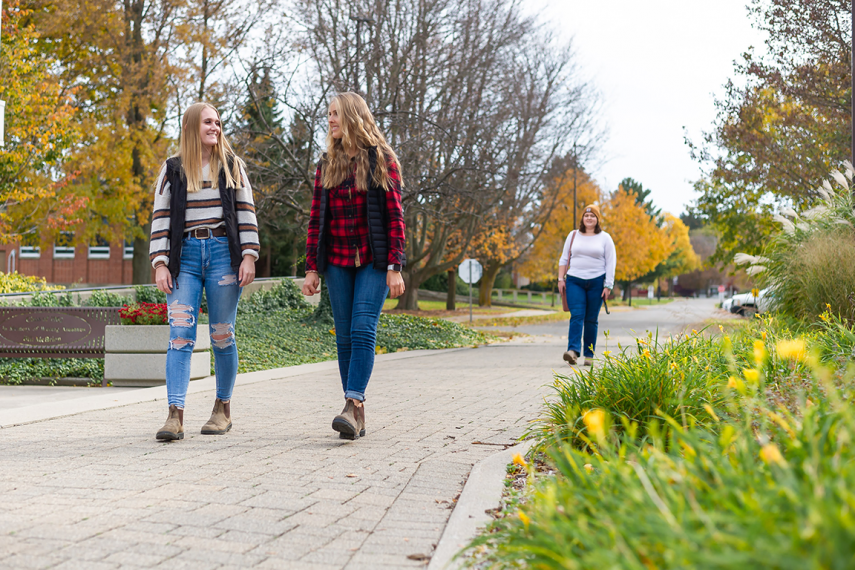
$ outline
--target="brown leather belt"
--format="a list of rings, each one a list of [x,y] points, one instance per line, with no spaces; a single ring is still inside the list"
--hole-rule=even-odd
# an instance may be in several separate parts
[[[219,227],[214,229],[204,228],[199,228],[188,231],[184,233],[190,237],[194,237],[198,239],[207,239],[211,237],[223,237],[227,235],[225,228]]]

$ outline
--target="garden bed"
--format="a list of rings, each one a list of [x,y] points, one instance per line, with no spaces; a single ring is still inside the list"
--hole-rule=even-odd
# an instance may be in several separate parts
[[[555,394],[528,435],[538,442],[528,458],[520,458],[509,468],[508,493],[494,523],[466,550],[465,562],[478,568],[699,568],[851,568],[855,559],[855,529],[850,516],[855,478],[855,414],[851,408],[855,329],[826,312],[815,326],[769,317],[709,339],[697,333],[663,345],[648,337],[623,353],[611,353],[602,367],[573,377],[555,376]]]

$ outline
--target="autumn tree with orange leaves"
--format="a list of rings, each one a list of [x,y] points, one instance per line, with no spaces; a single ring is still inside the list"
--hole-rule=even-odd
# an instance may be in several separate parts
[[[559,188],[558,204],[544,224],[543,232],[526,255],[519,267],[520,272],[533,281],[555,281],[557,277],[558,260],[567,235],[579,226],[574,226],[573,199],[573,174],[572,169],[564,176]],[[579,169],[577,173],[576,186],[576,223],[581,223],[582,213],[585,205],[602,202],[602,191],[584,170]]]
[[[614,280],[622,284],[624,291],[631,290],[632,282],[650,272],[669,256],[674,248],[674,244],[665,230],[656,224],[656,220],[647,213],[642,205],[637,202],[634,195],[620,187],[603,206],[603,229],[609,233],[614,241],[617,255],[617,263]]]
[[[34,228],[41,225],[60,231],[74,220],[87,202],[78,198],[58,196],[71,177],[56,173],[65,151],[79,139],[81,134],[72,103],[74,91],[62,89],[53,72],[56,63],[44,50],[38,34],[31,22],[31,11],[24,8],[18,0],[10,0],[3,4],[2,32],[3,42],[0,51],[0,98],[6,102],[5,145],[0,155],[0,240],[5,242],[22,240],[37,243],[38,235]]]

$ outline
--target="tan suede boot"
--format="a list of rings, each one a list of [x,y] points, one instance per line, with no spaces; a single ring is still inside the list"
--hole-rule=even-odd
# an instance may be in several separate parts
[[[340,433],[340,438],[354,440],[363,435],[364,435],[364,406],[358,409],[353,399],[347,399],[345,406],[342,412],[333,419],[332,426],[334,430]]]
[[[364,437],[366,432],[365,427],[365,408],[364,402],[359,405],[355,405],[356,418],[357,422],[357,428],[360,437]]]
[[[169,415],[167,420],[163,427],[156,433],[156,439],[166,441],[179,440],[184,438],[183,421],[183,410],[178,408],[174,404],[169,407]]]
[[[563,359],[571,365],[576,365],[579,354],[574,351],[568,350],[563,355]]]
[[[201,434],[206,435],[222,435],[226,433],[231,429],[232,425],[230,418],[229,404],[224,402],[216,398],[211,417],[201,430]]]

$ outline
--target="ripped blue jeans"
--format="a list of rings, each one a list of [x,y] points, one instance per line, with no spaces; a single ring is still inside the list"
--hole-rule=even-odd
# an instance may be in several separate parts
[[[167,304],[170,329],[170,338],[166,361],[166,382],[169,404],[184,408],[186,394],[189,386],[191,357],[196,340],[196,328],[203,287],[206,293],[211,341],[214,354],[216,379],[216,397],[225,401],[230,400],[235,382],[238,365],[238,355],[235,339],[235,323],[237,307],[242,289],[239,285],[238,274],[231,266],[227,237],[211,237],[205,240],[185,236],[182,248],[180,272],[173,285],[172,293],[167,295]]]

